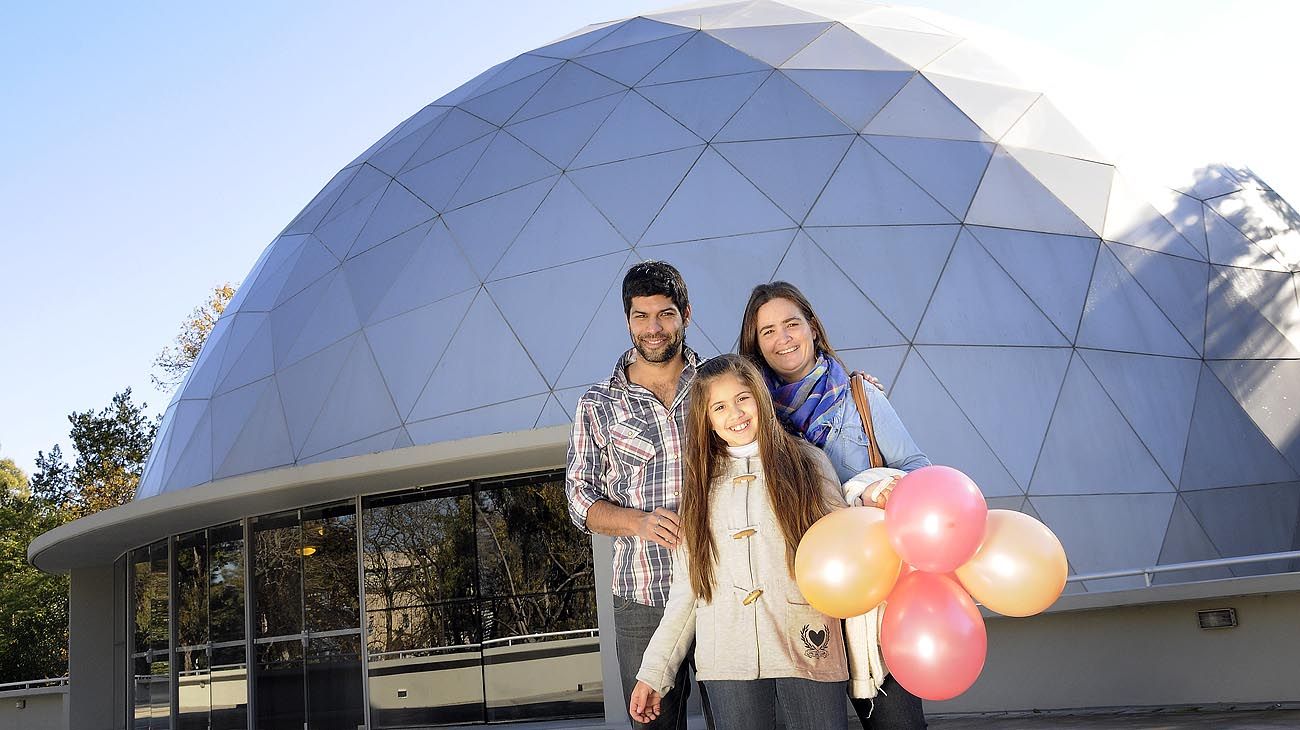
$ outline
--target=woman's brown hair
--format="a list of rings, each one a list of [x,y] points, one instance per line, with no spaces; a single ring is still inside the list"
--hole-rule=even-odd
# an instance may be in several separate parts
[[[776,281],[757,285],[753,288],[743,315],[739,340],[739,353],[764,372],[771,373],[758,344],[757,312],[763,305],[775,299],[786,299],[795,305],[808,322],[813,334],[813,340],[818,352],[843,363],[829,342],[821,322],[817,317],[810,302],[796,286],[784,281]]]
[[[724,375],[733,375],[753,394],[757,408],[756,436],[769,499],[786,543],[787,565],[793,576],[794,555],[800,539],[815,521],[832,509],[821,484],[828,478],[809,447],[783,429],[776,417],[769,392],[757,369],[743,357],[733,354],[724,354],[707,361],[699,367],[690,391],[690,406],[687,416],[685,483],[682,496],[681,509],[685,545],[690,557],[690,580],[695,595],[706,601],[712,600],[718,549],[709,525],[709,496],[713,481],[726,472],[729,458],[725,444],[710,426],[708,415],[710,384]]]

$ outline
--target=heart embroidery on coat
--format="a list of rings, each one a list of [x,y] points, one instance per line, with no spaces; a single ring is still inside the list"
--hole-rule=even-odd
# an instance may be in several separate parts
[[[829,633],[825,625],[819,630],[812,630],[809,625],[804,625],[801,632],[801,638],[806,648],[804,655],[811,659],[819,659],[828,656]]]

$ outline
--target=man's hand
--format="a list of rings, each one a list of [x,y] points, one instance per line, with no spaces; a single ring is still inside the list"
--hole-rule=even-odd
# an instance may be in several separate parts
[[[676,548],[680,542],[679,531],[679,519],[677,514],[667,509],[660,507],[649,513],[644,513],[637,527],[636,534],[640,538],[670,549]]]
[[[879,381],[876,377],[864,372],[855,370],[850,373],[850,377],[860,376],[869,384],[875,387],[882,392],[886,391],[881,381]]]
[[[644,682],[638,681],[631,695],[629,707],[629,714],[636,721],[642,723],[649,723],[658,718],[661,712],[661,695]]]

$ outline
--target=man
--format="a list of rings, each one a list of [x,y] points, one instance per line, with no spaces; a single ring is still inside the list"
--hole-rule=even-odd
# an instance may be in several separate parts
[[[677,510],[683,477],[682,440],[685,430],[686,398],[700,360],[683,342],[691,316],[687,290],[679,272],[666,262],[644,261],[629,268],[622,285],[623,304],[633,347],[621,356],[609,380],[595,384],[579,399],[568,453],[566,483],[571,519],[581,530],[614,536],[613,585],[616,645],[625,702],[629,700],[646,646],[662,618],[671,580],[671,551],[680,540]],[[690,692],[684,662],[672,690],[663,698],[661,715],[650,724],[633,723],[634,727],[656,730],[683,730],[686,726],[685,704]],[[707,700],[701,685],[701,697],[710,726]]]

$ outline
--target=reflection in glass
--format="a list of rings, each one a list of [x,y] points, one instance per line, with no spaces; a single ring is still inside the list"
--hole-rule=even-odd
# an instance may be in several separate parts
[[[359,727],[364,721],[363,690],[361,680],[361,647],[359,633],[326,637],[313,637],[308,640],[306,663],[308,729],[314,730],[328,730]]]
[[[173,576],[176,605],[176,647],[174,657],[177,675],[177,712],[176,723],[178,730],[207,730],[210,701],[210,675],[208,669],[207,642],[207,614],[208,600],[206,560],[206,532],[199,531],[178,536],[173,543]]]
[[[490,721],[599,714],[602,710],[602,686],[590,542],[570,526],[562,481],[559,477],[548,479],[518,479],[482,485],[476,495],[476,527],[479,563],[486,718]]]
[[[148,643],[151,650],[165,654],[169,649],[169,629],[170,623],[168,593],[168,555],[167,540],[162,540],[149,546],[149,573],[147,591],[145,597],[148,607]]]
[[[213,642],[238,641],[244,639],[244,589],[243,528],[238,522],[212,528],[208,532],[209,639]]]
[[[483,721],[483,692],[479,645],[480,622],[475,601],[475,537],[472,500],[468,486],[450,490],[426,491],[366,500],[364,513],[363,560],[366,588],[371,724],[375,729]]]
[[[355,503],[349,503],[303,511],[302,522],[303,538],[302,550],[305,629],[312,632],[329,631],[359,627],[359,603]]]
[[[248,700],[247,663],[244,644],[234,646],[214,647],[211,651],[211,730],[244,730],[247,726],[247,704]]]
[[[170,666],[167,660],[156,657],[149,665],[151,674],[150,691],[151,719],[150,730],[170,730],[171,726],[170,717]]]
[[[150,694],[152,677],[150,672],[149,661],[146,656],[135,656],[132,661],[133,673],[131,686],[133,699],[132,724],[133,730],[150,730],[151,726],[152,711]]]
[[[257,659],[256,690],[256,727],[260,730],[303,730],[306,718],[304,708],[303,642],[300,638],[284,641],[265,643],[256,645]]]
[[[297,511],[255,518],[252,524],[252,535],[254,555],[254,577],[253,614],[257,638],[296,635],[302,631],[302,570],[301,565],[303,549]]]
[[[149,548],[145,547],[132,551],[129,558],[129,568],[130,572],[129,587],[131,604],[132,642],[132,654],[141,654],[149,650],[149,624],[151,600],[149,596],[150,578]]]

